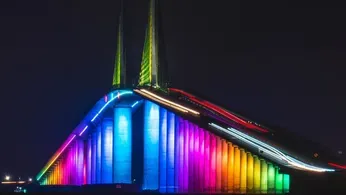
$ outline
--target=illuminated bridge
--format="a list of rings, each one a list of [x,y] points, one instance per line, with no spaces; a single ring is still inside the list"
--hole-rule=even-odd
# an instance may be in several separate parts
[[[113,80],[114,89],[99,100],[37,175],[36,179],[42,185],[81,185],[104,184],[138,184],[142,190],[150,190],[164,192],[184,193],[188,192],[261,193],[286,193],[290,191],[290,170],[305,172],[316,172],[322,174],[338,171],[346,168],[336,159],[311,157],[294,148],[283,144],[287,137],[274,130],[258,124],[226,109],[179,89],[165,87],[164,80],[164,65],[159,65],[158,44],[158,35],[156,26],[157,2],[151,0],[149,8],[149,18],[144,47],[138,85],[129,89],[125,81],[126,75],[123,51],[122,28],[122,16],[120,17],[115,68]]]

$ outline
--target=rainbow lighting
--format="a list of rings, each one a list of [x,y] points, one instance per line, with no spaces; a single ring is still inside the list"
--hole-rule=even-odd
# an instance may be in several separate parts
[[[64,143],[56,152],[53,156],[44,167],[37,176],[36,179],[40,181],[41,178],[51,167],[71,143],[73,141],[74,141],[77,135],[82,136],[84,132],[88,129],[88,125],[90,122],[94,122],[97,117],[112,103],[117,99],[121,99],[119,98],[126,95],[132,95],[134,91],[128,90],[116,90],[106,95],[109,98],[102,98],[98,101],[94,107],[88,114],[79,126],[78,126]]]
[[[120,104],[113,107],[113,116],[106,115],[97,119],[98,123],[90,124],[84,122],[79,131],[70,138],[59,158],[54,160],[39,181],[43,185],[70,185],[124,183],[132,183],[134,179],[141,180],[142,190],[156,190],[162,193],[196,193],[200,192],[213,193],[282,193],[289,192],[290,184],[289,175],[279,173],[279,167],[226,140],[187,120],[149,100],[137,101],[130,101],[128,105]],[[96,114],[100,116],[100,109],[105,110],[105,104],[110,105],[109,102],[119,98],[118,94],[112,92],[113,96],[109,95],[106,101],[102,98],[104,104],[100,104],[97,111],[93,111],[93,115],[89,116],[91,120]],[[134,151],[136,156],[142,157],[143,169],[140,175],[132,170],[134,161],[132,159]],[[133,144],[132,139],[133,135],[132,128],[136,127],[136,132],[142,131],[143,145]],[[131,111],[135,107],[143,107],[136,112]],[[137,121],[133,120],[139,117],[144,119]],[[83,136],[76,136],[83,132]]]
[[[264,155],[268,155],[272,158],[270,159],[274,159],[279,163],[296,169],[303,170],[317,172],[331,172],[335,171],[334,169],[320,168],[322,167],[313,166],[300,161],[292,157],[287,155],[275,148],[254,138],[243,133],[233,128],[228,128],[226,129],[213,123],[209,123],[209,125],[221,131],[237,138],[250,145],[263,151]]]

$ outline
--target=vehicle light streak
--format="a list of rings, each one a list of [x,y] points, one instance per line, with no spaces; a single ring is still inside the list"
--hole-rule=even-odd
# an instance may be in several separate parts
[[[297,168],[295,169],[300,169],[309,171],[320,172],[331,172],[335,171],[334,169],[330,169],[313,166],[300,161],[294,158],[283,153],[277,149],[267,144],[253,138],[233,128],[228,128],[226,129],[213,123],[209,123],[209,125],[230,135],[234,136],[239,139],[251,144],[251,145],[256,146],[261,150],[265,152],[276,159],[281,160],[278,162],[282,164],[282,161],[286,162],[291,166]],[[287,166],[287,164],[284,165]]]
[[[245,126],[248,128],[257,130],[265,133],[270,132],[267,130],[249,123],[242,119],[236,116],[217,106],[207,101],[203,100],[202,101],[197,99],[196,97],[184,91],[177,89],[173,88],[169,88],[169,90],[183,94],[183,95],[188,97],[189,99],[210,109],[224,116],[229,119]]]
[[[173,108],[182,112],[186,113],[190,112],[196,115],[199,115],[199,112],[193,110],[185,107],[183,106],[168,100],[150,92],[145,90],[140,90],[134,89],[134,91],[150,99],[152,99],[156,101],[169,107]]]

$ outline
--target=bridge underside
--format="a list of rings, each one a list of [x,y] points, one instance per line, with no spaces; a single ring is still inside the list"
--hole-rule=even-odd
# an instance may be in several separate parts
[[[229,140],[214,133],[207,127],[191,121],[183,112],[174,112],[170,106],[180,107],[157,98],[155,103],[135,93],[131,90],[116,90],[101,99],[51,159],[37,177],[41,185],[74,185],[97,184],[139,184],[143,190],[156,190],[162,192],[174,192],[178,193],[195,192],[221,192],[244,193],[288,193],[290,186],[290,175],[280,173],[278,166],[253,154],[248,150],[237,145]]]

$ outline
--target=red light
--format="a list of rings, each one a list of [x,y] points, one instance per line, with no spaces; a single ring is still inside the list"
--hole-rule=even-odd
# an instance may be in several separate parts
[[[328,163],[329,165],[334,167],[342,169],[346,169],[346,165],[339,165],[335,163]]]
[[[215,105],[209,102],[204,100],[202,101],[199,100],[194,96],[184,91],[177,89],[173,88],[169,88],[170,91],[174,91],[182,94],[186,96],[192,100],[216,112],[217,112],[222,115],[231,120],[241,124],[247,127],[248,128],[257,130],[263,132],[267,133],[269,131],[249,123],[238,117],[234,115]]]

